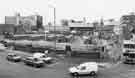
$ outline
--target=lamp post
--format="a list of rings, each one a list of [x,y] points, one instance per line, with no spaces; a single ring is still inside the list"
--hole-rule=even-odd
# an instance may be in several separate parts
[[[53,10],[54,8],[54,33],[56,31],[56,8],[54,6]],[[56,49],[56,39],[55,40],[55,51]],[[55,34],[55,38],[56,37],[56,33],[53,34]]]
[[[53,12],[54,12],[53,17],[54,21],[53,19],[54,27],[54,32],[56,31],[56,8],[54,6],[50,5],[48,6],[51,8],[53,8]],[[55,51],[56,49],[56,39],[55,42],[54,46],[55,44]],[[56,33],[54,33],[55,36],[56,38]]]

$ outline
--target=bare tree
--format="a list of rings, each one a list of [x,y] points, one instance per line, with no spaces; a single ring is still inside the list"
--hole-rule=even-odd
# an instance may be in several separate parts
[[[69,21],[65,19],[63,19],[62,21],[61,19],[61,24],[64,26],[68,26],[69,25]]]

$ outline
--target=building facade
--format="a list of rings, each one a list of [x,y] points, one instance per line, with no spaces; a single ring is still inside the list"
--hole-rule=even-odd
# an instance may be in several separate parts
[[[57,26],[59,25],[55,26],[51,26],[47,25],[48,26],[44,26],[45,31],[69,31],[70,30],[68,26]]]
[[[135,34],[134,30],[135,32],[135,14],[133,13],[125,15],[123,15],[120,19],[121,24],[123,27],[123,38],[127,40],[130,40],[132,38],[132,34]]]
[[[36,26],[38,28],[42,27],[42,20],[43,22],[42,16],[38,15],[22,16],[18,13],[14,16],[5,16],[5,24],[12,24],[18,26],[22,25],[25,30],[27,31],[31,31],[31,27]]]
[[[5,16],[5,24],[12,24],[17,25],[18,23],[17,18],[13,16],[8,17],[10,16]]]
[[[82,23],[84,22],[80,23],[69,23],[69,27],[71,31],[74,30],[79,31],[83,31],[81,32],[85,31],[89,31],[89,32],[94,30],[94,26],[92,24]]]

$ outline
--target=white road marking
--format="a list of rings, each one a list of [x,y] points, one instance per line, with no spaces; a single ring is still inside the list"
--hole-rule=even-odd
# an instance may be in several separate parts
[[[47,67],[52,67],[58,64],[60,64],[60,62],[58,62],[51,64],[47,65]]]

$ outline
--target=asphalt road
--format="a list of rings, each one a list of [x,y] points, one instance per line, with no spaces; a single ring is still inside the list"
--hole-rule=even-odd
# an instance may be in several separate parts
[[[2,52],[1,50],[0,55],[0,78],[72,78],[72,76],[70,76],[67,69],[71,66],[72,66],[79,63],[87,61],[93,61],[89,59],[79,58],[67,58],[67,57],[65,58],[61,56],[61,57],[56,60],[58,61],[52,64],[48,65],[47,65],[43,68],[35,68],[24,65],[22,62],[18,63],[14,63],[10,62],[5,59],[7,54],[7,52]],[[120,63],[108,68],[100,68],[99,71],[97,78],[134,78],[135,76],[135,66],[131,65],[127,65],[123,64]],[[82,78],[90,78],[89,76],[85,76],[83,77],[79,77]]]

